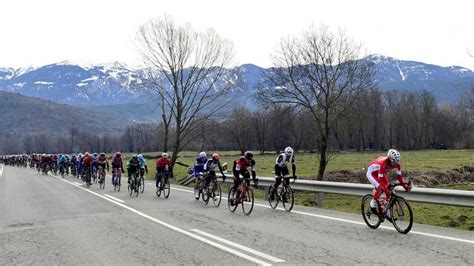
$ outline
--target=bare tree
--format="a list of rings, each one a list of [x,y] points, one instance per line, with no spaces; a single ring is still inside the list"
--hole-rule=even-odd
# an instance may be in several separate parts
[[[279,48],[274,55],[275,67],[269,78],[274,88],[259,89],[260,99],[265,102],[288,104],[303,108],[311,113],[320,137],[319,141],[320,161],[317,179],[322,181],[328,160],[327,153],[332,128],[340,117],[345,113],[362,90],[373,86],[373,68],[366,60],[360,60],[361,46],[348,37],[344,31],[340,30],[336,33],[331,33],[326,25],[319,28],[312,28],[304,33],[299,37],[291,38],[282,41]]]
[[[228,81],[232,76],[226,68],[232,59],[232,43],[221,38],[214,30],[208,30],[204,32],[197,32],[189,25],[177,25],[168,16],[150,21],[139,28],[137,36],[138,48],[144,63],[155,78],[156,91],[161,97],[163,115],[172,120],[174,124],[175,136],[172,161],[175,162],[179,152],[186,143],[191,132],[225,106],[225,101],[223,97],[234,84]],[[166,128],[165,118],[162,118]]]

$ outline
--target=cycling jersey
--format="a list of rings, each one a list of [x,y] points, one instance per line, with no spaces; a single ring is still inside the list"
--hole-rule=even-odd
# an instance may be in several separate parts
[[[207,162],[208,161],[206,157],[198,157],[195,159],[194,168],[194,175],[196,178],[199,174],[201,171],[201,173],[204,172],[204,168]]]
[[[389,199],[391,194],[389,189],[386,187],[390,184],[390,180],[387,177],[387,173],[396,168],[397,177],[400,183],[407,190],[408,186],[404,181],[403,177],[402,177],[400,168],[400,164],[396,164],[395,166],[392,166],[388,157],[381,157],[376,158],[369,164],[367,172],[367,177],[369,181],[376,189],[374,196],[374,200],[378,201],[379,197],[382,193],[386,193],[386,198]]]
[[[139,160],[140,168],[143,169],[147,166],[147,163],[145,159],[146,158],[140,157],[137,159]]]

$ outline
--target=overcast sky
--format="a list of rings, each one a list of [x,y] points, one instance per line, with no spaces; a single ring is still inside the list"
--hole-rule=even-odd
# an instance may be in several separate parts
[[[299,34],[313,24],[317,25],[324,23],[335,29],[342,27],[356,40],[364,43],[368,54],[376,53],[401,59],[420,61],[444,66],[459,65],[474,69],[474,59],[468,56],[468,50],[474,51],[474,0],[433,1],[411,0],[332,0],[328,1],[304,0],[175,0],[160,1],[144,0],[117,0],[113,1],[97,0],[15,0],[0,2],[0,66],[7,67],[38,66],[66,60],[81,63],[102,63],[118,61],[133,65],[138,65],[137,53],[133,43],[138,27],[150,19],[167,13],[179,23],[188,22],[199,31],[211,27],[224,37],[233,41],[235,48],[235,64],[253,63],[263,67],[271,66],[271,53],[282,37]]]

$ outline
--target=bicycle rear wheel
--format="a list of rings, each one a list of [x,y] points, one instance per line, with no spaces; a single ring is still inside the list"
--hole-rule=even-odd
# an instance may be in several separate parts
[[[274,187],[274,185],[271,185],[268,190],[268,200],[271,207],[271,208],[275,209],[277,207],[278,203],[278,198],[277,193]]]
[[[254,196],[253,191],[249,188],[248,188],[246,193],[242,197],[242,209],[245,215],[250,215],[251,211],[252,212],[254,205]]]
[[[210,193],[212,192],[210,192],[208,187],[203,187],[202,192],[202,199],[204,203],[204,205],[207,205],[209,202],[210,196],[211,198]]]
[[[213,203],[215,207],[219,207],[221,202],[222,196],[221,192],[221,188],[220,185],[216,182],[215,182],[212,190],[211,195],[213,202]]]
[[[170,191],[170,184],[169,179],[166,179],[163,187],[164,197],[167,198],[169,197]]]
[[[236,197],[236,193],[234,188],[233,187],[229,190],[228,197],[228,207],[231,212],[235,212],[236,208],[237,208],[237,204],[232,205],[231,199],[231,195],[234,194],[234,197]],[[235,203],[235,200],[234,201]]]
[[[129,184],[128,182],[128,187],[127,185],[129,195],[132,196],[133,192],[132,186],[131,182],[134,182],[132,181],[131,180]]]
[[[413,223],[413,212],[411,207],[409,203],[403,198],[397,197],[393,202],[390,209],[392,219],[393,223],[392,223],[395,228],[399,233],[406,234],[411,230]]]
[[[283,197],[282,202],[284,207],[287,212],[290,212],[292,209],[294,205],[294,196],[293,191],[290,186],[285,186],[284,188],[284,192],[282,196]]]
[[[381,223],[377,214],[372,213],[370,203],[373,197],[371,194],[366,194],[363,198],[361,202],[361,210],[363,218],[365,222],[371,229],[375,229],[379,227]]]
[[[144,177],[141,177],[140,180],[141,191],[139,192],[143,193],[144,191],[145,184]]]
[[[105,189],[105,175],[103,174],[101,174],[100,179],[100,189]]]

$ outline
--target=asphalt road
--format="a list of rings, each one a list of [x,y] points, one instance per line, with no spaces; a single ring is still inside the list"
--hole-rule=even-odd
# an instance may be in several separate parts
[[[360,216],[350,214],[296,206],[291,213],[270,209],[267,202],[259,201],[250,216],[245,216],[240,209],[231,214],[224,199],[219,208],[203,206],[202,201],[196,201],[188,187],[173,186],[169,199],[156,198],[153,185],[147,183],[144,194],[134,197],[128,195],[125,187],[119,192],[114,192],[108,175],[105,190],[99,190],[97,184],[87,190],[77,179],[70,177],[60,178],[38,174],[32,170],[0,166],[0,265],[11,264],[208,264],[216,265],[239,264],[419,264],[442,265],[451,264],[474,265],[474,232],[415,224],[409,235],[398,234],[388,222],[376,230],[368,229]]]

